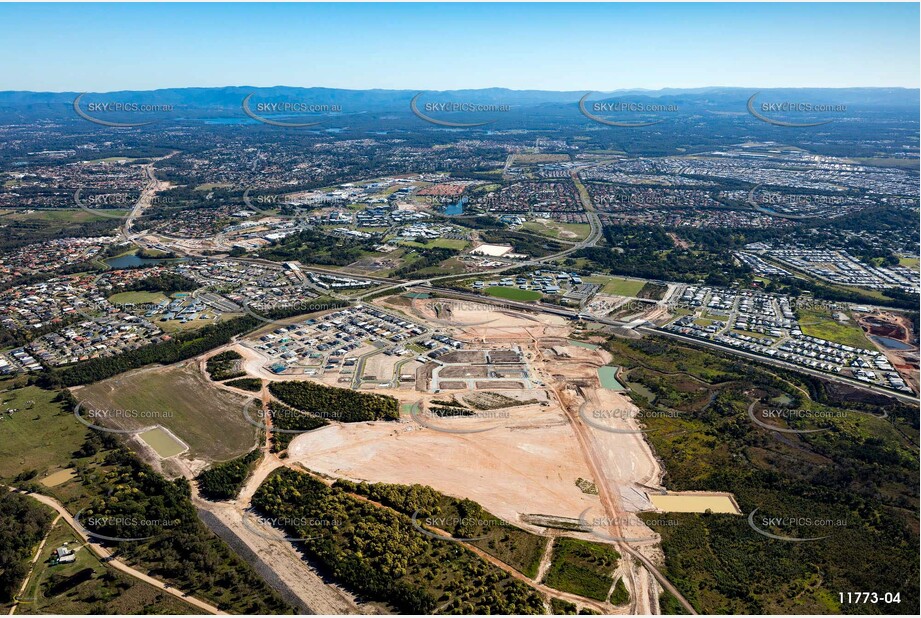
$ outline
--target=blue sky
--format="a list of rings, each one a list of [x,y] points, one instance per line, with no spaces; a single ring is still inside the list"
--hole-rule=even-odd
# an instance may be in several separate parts
[[[517,89],[584,90],[710,86],[777,87],[919,86],[919,4],[863,4],[522,4],[57,4],[0,4],[0,90],[97,91],[193,86],[271,85],[420,89],[430,90],[500,86]]]

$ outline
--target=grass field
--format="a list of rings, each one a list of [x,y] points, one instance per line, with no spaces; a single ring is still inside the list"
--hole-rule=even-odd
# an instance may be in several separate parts
[[[920,258],[908,257],[900,257],[899,260],[899,264],[907,268],[912,269],[917,271],[919,268],[919,262],[921,262]]]
[[[416,278],[427,276],[434,276],[460,274],[465,271],[465,264],[456,258],[450,258],[440,263],[430,267],[418,270],[413,273],[413,277]]]
[[[88,163],[117,162],[124,162],[129,163],[138,159],[136,158],[114,156],[112,157],[92,160]]]
[[[551,237],[557,239],[573,241],[581,240],[587,237],[591,230],[590,224],[579,224],[561,223],[550,220],[540,220],[538,221],[528,221],[521,226],[521,230]]]
[[[101,614],[201,614],[200,610],[145,583],[123,574],[103,564],[82,542],[70,526],[61,519],[50,533],[23,596],[24,600],[17,609],[18,614],[70,614],[74,615]],[[65,543],[75,552],[76,562],[69,564],[51,565],[48,561],[50,554]]]
[[[435,248],[444,248],[449,249],[462,250],[468,246],[469,242],[465,240],[457,239],[451,239],[440,238],[436,239],[430,240],[424,244],[413,241],[400,241],[399,244],[415,248],[424,248],[428,249]]]
[[[177,441],[169,432],[165,431],[160,427],[154,427],[139,434],[139,437],[162,457],[166,458],[181,454],[185,449],[184,445]]]
[[[37,210],[27,213],[21,210],[0,210],[0,216],[17,221],[39,221],[49,223],[82,223],[112,218],[97,215],[78,208],[70,209],[45,209]],[[122,215],[128,211],[121,209],[105,209],[105,215]]]
[[[599,276],[595,277],[587,277],[585,281],[602,285],[602,293],[621,296],[635,297],[645,284],[645,282],[616,277]]]
[[[845,324],[835,320],[831,312],[821,308],[814,309],[799,309],[801,331],[806,335],[821,338],[842,344],[865,349],[875,349],[871,342],[867,339],[859,325],[851,318]]]
[[[523,290],[515,287],[495,286],[491,286],[483,289],[488,295],[509,300],[520,301],[531,301],[541,299],[542,293],[532,290]]]
[[[75,419],[71,410],[52,400],[56,397],[56,393],[31,386],[19,389],[0,393],[0,473],[0,477],[10,478],[22,472],[33,470],[37,472],[36,480],[63,469],[70,464],[72,453],[82,445],[88,429]],[[6,389],[13,383],[8,380],[0,383],[0,388]],[[13,408],[18,409],[11,417],[6,411]],[[29,408],[29,401],[35,402]]]
[[[912,159],[894,158],[875,158],[854,158],[853,160],[858,163],[869,166],[884,167],[912,170],[919,170],[919,160],[916,158]]]
[[[214,387],[202,375],[193,363],[169,367],[146,369],[119,376],[85,387],[74,390],[74,396],[102,410],[138,410],[141,417],[117,420],[119,425],[129,429],[139,429],[159,424],[167,428],[188,445],[192,456],[211,460],[224,461],[248,452],[255,443],[258,429],[246,421],[243,414],[245,398]]]
[[[108,298],[109,302],[120,305],[127,304],[156,304],[168,299],[165,295],[159,292],[130,291],[112,295]]]

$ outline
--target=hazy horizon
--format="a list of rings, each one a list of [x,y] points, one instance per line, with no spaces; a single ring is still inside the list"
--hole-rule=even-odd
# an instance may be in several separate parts
[[[319,89],[361,92],[365,91],[398,92],[408,91],[433,93],[467,91],[504,90],[516,92],[579,93],[592,92],[596,94],[612,94],[622,92],[640,92],[659,93],[669,91],[681,92],[703,90],[788,90],[881,90],[885,89],[896,90],[921,90],[921,86],[881,86],[871,85],[849,86],[785,86],[731,85],[649,88],[627,87],[608,90],[590,90],[585,88],[563,89],[521,88],[509,88],[502,86],[487,86],[472,88],[453,88],[437,89],[421,87],[367,88],[354,87],[344,88],[322,85],[305,86],[288,84],[276,84],[264,86],[245,84],[227,84],[210,86],[167,86],[152,88],[120,88],[109,90],[89,91],[73,90],[46,90],[2,89],[0,93],[18,92],[40,94],[71,94],[84,92],[90,94],[103,94],[123,92],[152,92],[166,90],[199,89],[255,89],[264,90],[280,88],[301,89]]]
[[[119,4],[0,4],[0,18],[6,26],[0,52],[15,59],[0,77],[0,90],[40,92],[99,92],[218,86],[244,82],[263,89],[273,84],[342,89],[411,89],[410,84],[424,84],[428,90],[458,90],[503,87],[516,90],[583,91],[649,90],[747,86],[702,86],[698,84],[757,84],[761,88],[839,88],[862,87],[919,88],[919,7],[917,3],[652,4],[357,4]]]

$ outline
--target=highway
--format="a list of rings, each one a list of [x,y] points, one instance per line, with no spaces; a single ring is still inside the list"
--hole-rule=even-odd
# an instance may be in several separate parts
[[[660,329],[652,326],[639,325],[631,329],[645,334],[662,336],[740,356],[763,363],[822,378],[830,381],[848,385],[869,392],[885,395],[906,403],[917,405],[921,402],[916,396],[887,389],[852,378],[831,374],[779,360],[755,354],[738,349]],[[471,293],[465,293],[450,289],[429,288],[442,296],[461,299],[482,304],[498,305],[511,309],[544,313],[621,328],[630,328],[629,322],[591,316],[567,308],[541,304],[512,301]]]
[[[763,363],[822,378],[829,381],[848,385],[869,392],[885,395],[906,403],[917,405],[921,402],[918,397],[884,388],[849,377],[831,374],[787,362],[782,360],[770,358],[734,348],[664,330],[644,326],[640,326],[635,329],[647,333],[673,338],[703,347],[719,350]]]

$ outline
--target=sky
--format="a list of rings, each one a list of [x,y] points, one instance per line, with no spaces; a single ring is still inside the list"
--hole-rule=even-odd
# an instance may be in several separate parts
[[[704,4],[551,4],[529,3],[491,4],[210,4],[0,4],[0,90],[97,92],[195,86],[285,86],[438,90],[495,87],[518,89],[605,91],[625,88],[758,87],[792,87],[919,86],[919,7],[918,3]]]

